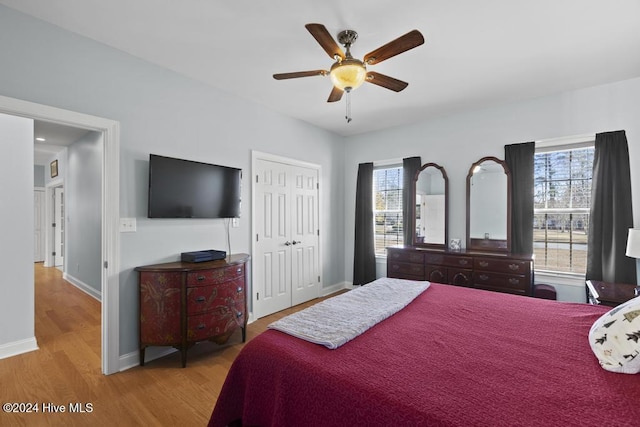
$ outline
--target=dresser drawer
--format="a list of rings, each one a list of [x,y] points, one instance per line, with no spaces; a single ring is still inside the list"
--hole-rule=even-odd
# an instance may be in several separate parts
[[[424,262],[424,257],[422,253],[414,251],[388,249],[388,260],[393,261],[412,263],[421,264]]]
[[[239,310],[235,307],[223,306],[219,306],[213,311],[205,314],[190,316],[187,317],[187,340],[191,342],[199,341],[208,339],[212,337],[223,335],[243,326],[245,314],[243,310]]]
[[[480,288],[505,292],[521,294],[527,294],[530,283],[525,276],[517,275],[510,275],[485,271],[473,271],[473,281],[475,286]]]
[[[403,278],[417,280],[424,280],[424,264],[416,264],[401,262],[392,261],[388,261],[387,266],[387,276],[394,278]]]
[[[511,260],[487,258],[476,258],[474,261],[474,269],[477,270],[500,272],[508,274],[513,274],[522,275],[529,274],[530,270],[530,262],[519,260],[509,259]]]
[[[194,271],[187,273],[187,286],[203,286],[223,283],[236,278],[244,276],[244,265],[232,265],[227,267],[214,269]]]
[[[223,305],[230,300],[244,302],[244,278],[242,277],[217,285],[200,286],[187,288],[187,312],[189,315],[203,313],[213,309],[219,305]]]
[[[458,256],[444,255],[444,265],[461,268],[470,269],[473,267],[473,258],[466,256]]]
[[[435,254],[431,253],[427,253],[426,255],[425,253],[425,263],[429,265],[444,265],[445,261],[445,257],[444,254],[437,253]]]

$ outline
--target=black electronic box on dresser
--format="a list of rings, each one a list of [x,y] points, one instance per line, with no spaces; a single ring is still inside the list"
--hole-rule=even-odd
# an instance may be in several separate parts
[[[505,162],[494,157],[484,157],[472,165],[467,176],[466,249],[462,249],[460,239],[448,240],[448,179],[444,168],[434,163],[427,163],[416,172],[411,191],[411,206],[415,206],[415,211],[411,211],[406,226],[411,227],[413,237],[411,245],[387,247],[387,277],[417,280],[426,280],[434,282],[528,296],[533,296],[533,254],[513,254],[511,248],[511,215],[512,191],[511,174]]]
[[[149,346],[173,346],[181,351],[182,367],[186,367],[186,357],[187,349],[199,341],[211,340],[222,345],[238,329],[242,329],[242,342],[246,337],[247,313],[247,264],[250,256],[246,254],[235,254],[219,260],[203,262],[178,262],[141,266],[135,269],[139,274],[140,319],[140,364],[144,365],[145,349]]]

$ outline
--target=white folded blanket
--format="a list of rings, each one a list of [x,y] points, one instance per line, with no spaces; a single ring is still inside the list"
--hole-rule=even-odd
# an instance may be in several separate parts
[[[310,307],[271,323],[267,328],[278,330],[313,343],[324,345],[330,349],[335,349],[356,337],[378,323],[394,314],[406,306],[425,290],[429,287],[430,283],[426,281],[417,281],[388,278],[381,278],[358,288],[320,302]]]

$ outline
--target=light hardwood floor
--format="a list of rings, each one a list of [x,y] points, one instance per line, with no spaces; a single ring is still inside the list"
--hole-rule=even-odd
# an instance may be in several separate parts
[[[54,268],[45,268],[40,264],[35,265],[35,329],[39,350],[0,360],[0,399],[2,403],[38,404],[38,412],[20,414],[0,412],[0,425],[5,426],[131,426],[135,425],[154,426],[203,426],[207,423],[231,363],[243,346],[240,331],[236,332],[225,346],[207,342],[198,344],[189,350],[186,369],[181,368],[179,352],[117,374],[103,376],[100,369],[100,346],[101,324],[100,303],[63,280],[60,272]],[[264,331],[270,322],[319,301],[319,299],[258,320],[247,327],[247,341]],[[70,412],[69,404],[81,404],[87,413]],[[65,408],[65,412],[51,412],[55,408]],[[137,328],[137,325],[120,325],[124,327]]]

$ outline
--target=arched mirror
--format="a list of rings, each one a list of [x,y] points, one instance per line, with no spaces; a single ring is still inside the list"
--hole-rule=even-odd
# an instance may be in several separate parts
[[[448,179],[444,168],[434,163],[426,163],[417,172],[414,180],[413,191],[415,212],[413,216],[413,225],[414,235],[413,242],[415,246],[438,247],[446,247],[448,232],[447,222],[448,204],[447,200],[448,190]]]
[[[472,165],[467,176],[467,250],[480,250],[502,252],[510,252],[511,242],[511,174],[505,162],[494,157],[484,157]]]

